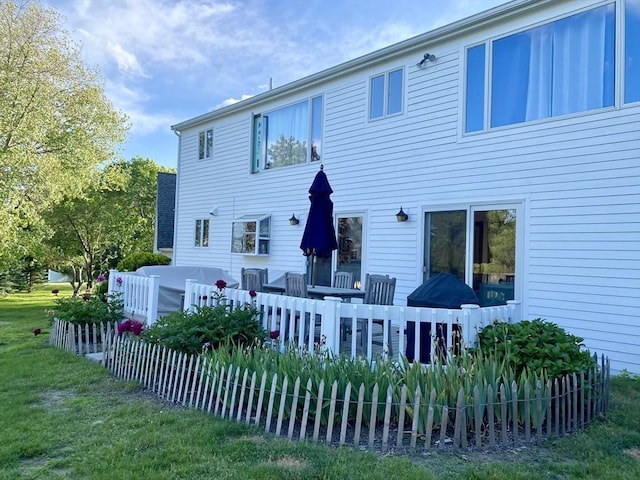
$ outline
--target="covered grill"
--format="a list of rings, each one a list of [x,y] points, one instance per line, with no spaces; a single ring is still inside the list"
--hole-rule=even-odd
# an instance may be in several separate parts
[[[462,304],[480,304],[479,300],[473,289],[453,275],[448,273],[441,273],[432,277],[412,292],[407,298],[407,306],[455,309],[459,309]],[[420,326],[420,355],[419,362],[429,364],[431,347],[431,325],[423,322]],[[415,357],[415,322],[407,322],[407,341],[406,356],[409,361],[413,361]],[[447,324],[438,324],[436,335],[439,354],[444,354],[445,340],[447,333]],[[455,325],[453,330],[460,330]]]

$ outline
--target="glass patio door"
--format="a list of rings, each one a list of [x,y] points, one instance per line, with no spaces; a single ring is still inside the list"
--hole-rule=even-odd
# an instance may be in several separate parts
[[[473,206],[466,209],[456,210],[425,212],[424,223],[425,232],[423,276],[424,281],[439,273],[451,273],[472,287],[479,299],[481,306],[505,304],[507,300],[514,299],[516,276],[516,222],[518,209],[518,205],[492,206]]]
[[[354,273],[354,286],[360,286],[362,279],[362,262],[363,246],[362,242],[363,234],[363,216],[353,215],[337,215],[336,231],[338,244],[338,248],[330,258],[316,258],[316,285],[331,285],[333,275],[333,271],[344,271]],[[308,268],[308,274],[310,280],[311,278],[311,262],[312,260],[310,256]]]

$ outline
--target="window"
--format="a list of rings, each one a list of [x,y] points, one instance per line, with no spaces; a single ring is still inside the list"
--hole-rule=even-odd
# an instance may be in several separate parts
[[[363,228],[363,217],[355,215],[341,216],[337,216],[337,232],[338,248],[336,252],[336,270],[354,273],[354,283],[359,289],[362,281],[362,260],[363,248],[362,244]],[[332,285],[332,257],[324,258],[317,257],[312,260],[315,262],[315,282],[319,285]],[[311,262],[308,262],[307,275],[311,280],[312,268]]]
[[[261,168],[269,169],[305,163],[309,161],[319,161],[322,155],[323,101],[323,96],[316,96],[311,99],[253,116],[253,140],[252,173],[258,172]]]
[[[240,253],[250,255],[268,255],[270,250],[270,215],[246,215],[234,221],[232,227],[232,238],[231,253]]]
[[[207,129],[207,130],[199,132],[199,150],[198,156],[199,160],[202,160],[211,158],[213,153],[213,129]]]
[[[197,219],[195,223],[195,230],[194,247],[209,247],[209,219]]]
[[[481,206],[460,210],[425,212],[425,232],[424,281],[439,273],[451,273],[472,287],[482,306],[505,304],[507,300],[514,300],[516,275],[516,225],[518,206]]]
[[[485,104],[489,109],[490,127],[498,127],[590,110],[614,105],[615,37],[615,8],[613,4],[609,4],[492,41],[490,58],[489,101],[485,100],[484,84],[480,85],[484,69],[485,47],[479,46],[467,50],[466,115],[465,132],[484,130]]]
[[[625,68],[624,72],[625,82],[625,90],[624,99],[625,103],[630,103],[640,101],[640,63],[640,0],[626,0],[625,5]]]
[[[397,114],[402,113],[403,109],[403,96],[404,85],[403,78],[404,74],[403,69],[398,69],[372,77],[370,83],[369,119],[376,119]]]

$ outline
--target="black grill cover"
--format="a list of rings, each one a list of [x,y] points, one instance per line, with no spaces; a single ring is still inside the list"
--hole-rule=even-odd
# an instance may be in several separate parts
[[[459,308],[463,304],[480,304],[479,300],[473,289],[453,275],[448,273],[441,273],[432,277],[411,293],[407,298],[407,306],[441,308]]]

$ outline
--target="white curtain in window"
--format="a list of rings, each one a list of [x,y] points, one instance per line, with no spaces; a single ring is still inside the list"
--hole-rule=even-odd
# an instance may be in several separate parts
[[[531,43],[527,100],[526,120],[534,120],[597,108],[603,106],[603,95],[605,87],[606,69],[614,67],[606,63],[607,6],[571,17],[534,29],[530,31]]]

